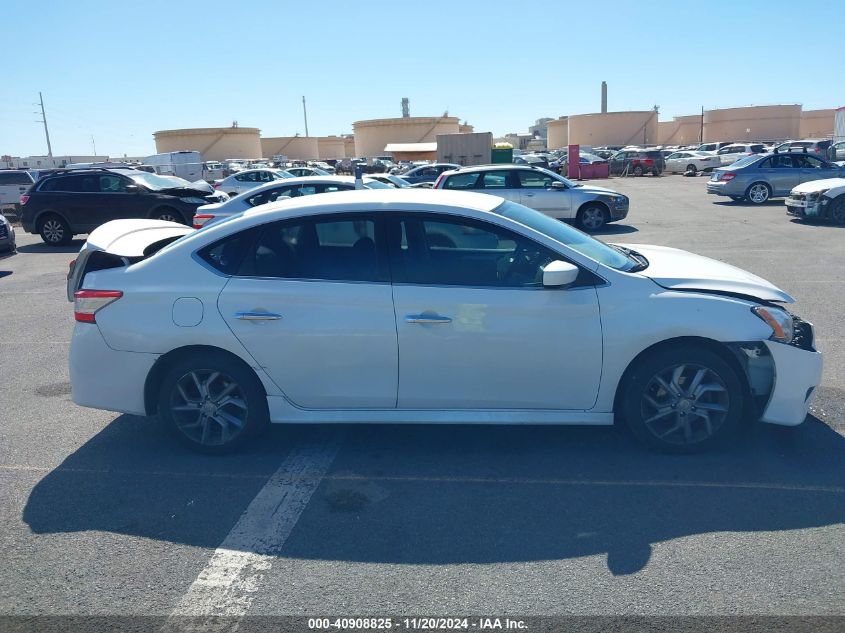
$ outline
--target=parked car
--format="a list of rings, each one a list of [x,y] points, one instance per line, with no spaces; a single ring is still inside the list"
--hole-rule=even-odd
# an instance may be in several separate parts
[[[765,149],[763,144],[756,143],[752,144],[735,144],[727,145],[719,149],[716,154],[720,159],[722,165],[729,165],[746,156],[765,153]]]
[[[193,228],[202,228],[255,207],[286,198],[294,198],[310,195],[351,190],[355,190],[355,178],[350,176],[306,176],[275,181],[259,186],[224,202],[208,204],[197,208],[193,220]],[[393,188],[366,175],[363,179],[363,185],[365,189]]]
[[[690,172],[695,173],[699,171],[706,172],[711,171],[717,167],[721,166],[721,161],[719,157],[712,154],[693,151],[678,151],[669,155],[665,161],[665,171],[671,173],[681,173]]]
[[[0,259],[4,259],[12,255],[16,254],[16,238],[14,228],[7,218],[0,212]]]
[[[26,170],[0,170],[0,215],[5,207],[14,209],[16,214],[19,213],[20,203],[20,199],[35,182],[35,178]]]
[[[294,177],[294,176],[285,170],[266,168],[264,169],[245,169],[237,172],[219,181],[215,181],[214,187],[224,192],[233,197],[258,186],[265,183]]]
[[[789,196],[785,201],[788,214],[807,219],[825,219],[841,225],[845,225],[845,178],[832,178],[805,182],[792,189]]]
[[[806,140],[787,141],[775,146],[775,149],[780,152],[789,151],[793,152],[798,151],[806,151],[828,160],[834,160],[828,149],[833,145],[833,141],[829,139],[804,139]]]
[[[595,155],[600,157],[606,160],[610,159],[616,152],[618,150],[606,149],[594,149],[592,153]]]
[[[522,205],[491,195],[403,190],[346,192],[275,202],[188,236],[177,224],[140,229],[138,222],[107,224],[91,235],[72,268],[66,290],[74,299],[75,327],[68,360],[73,402],[83,406],[161,418],[188,447],[217,454],[239,447],[273,423],[336,422],[396,423],[573,424],[611,425],[623,420],[638,438],[657,449],[684,454],[714,447],[751,419],[792,427],[803,422],[822,371],[822,355],[815,350],[813,327],[781,307],[794,299],[768,281],[724,263],[664,246],[610,246]]]
[[[500,196],[510,201],[517,202],[541,212],[553,218],[577,223],[580,228],[589,231],[600,230],[606,223],[625,219],[629,209],[629,198],[610,189],[591,185],[587,186],[573,182],[548,170],[528,166],[512,165],[489,165],[462,168],[444,173],[435,184],[435,188],[444,190],[475,191]]]
[[[57,246],[68,244],[75,234],[89,233],[98,226],[113,219],[126,218],[152,218],[188,224],[199,206],[228,199],[225,193],[214,191],[207,183],[191,183],[175,177],[167,177],[132,169],[84,169],[59,172],[41,179],[21,199],[21,221],[24,232],[39,234],[48,245]]]
[[[658,177],[664,171],[665,163],[662,153],[658,150],[625,149],[620,151],[613,155],[609,162],[611,174],[620,175],[624,173],[635,176],[642,176],[648,173]]]
[[[710,142],[708,143],[703,143],[697,146],[696,151],[703,152],[710,152],[715,154],[718,150],[728,145],[734,144],[731,142]]]
[[[840,141],[833,144],[829,149],[830,159],[833,161],[845,161],[845,141]]]
[[[435,163],[431,164],[427,164],[415,167],[401,174],[401,177],[412,185],[418,183],[429,182],[433,183],[443,172],[455,169],[460,167],[460,165],[449,163]]]
[[[549,161],[547,156],[536,154],[522,154],[513,156],[513,163],[519,165],[528,165],[543,168],[549,168]]]
[[[768,154],[748,156],[727,167],[716,168],[706,186],[707,193],[716,195],[729,197],[735,201],[746,200],[754,204],[762,204],[773,198],[787,196],[793,188],[804,182],[845,176],[845,169],[812,154],[793,152]]]
[[[391,185],[396,188],[407,188],[412,186],[409,182],[402,177],[394,174],[386,173],[382,174],[371,174],[367,177],[385,184]]]
[[[560,157],[550,162],[548,166],[548,169],[565,176],[568,171],[568,155],[565,154]],[[609,161],[597,155],[589,153],[579,153],[579,161],[582,165],[586,164],[605,163]]]
[[[326,176],[330,175],[328,171],[319,168],[305,167],[294,167],[290,168],[286,168],[285,171],[295,177],[318,176]]]

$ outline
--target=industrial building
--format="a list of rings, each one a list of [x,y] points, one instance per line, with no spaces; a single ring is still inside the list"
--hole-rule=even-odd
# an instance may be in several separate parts
[[[317,137],[307,136],[288,136],[284,137],[262,137],[260,140],[261,152],[260,157],[270,158],[274,156],[284,156],[291,160],[313,160],[319,157],[319,142]]]
[[[547,146],[551,149],[557,149],[566,147],[569,143],[568,126],[568,116],[563,116],[558,119],[550,121],[546,124],[547,128]]]
[[[658,122],[658,143],[664,145],[687,145],[700,143],[701,133],[702,119],[701,115],[676,116],[672,121],[662,121]]]
[[[344,137],[338,136],[330,136],[326,137],[318,137],[318,153],[317,157],[321,160],[341,159],[346,157],[345,141]]]
[[[456,117],[452,117],[445,115],[440,117],[406,117],[366,120],[353,123],[355,150],[354,155],[364,157],[384,154],[386,145],[390,143],[415,143],[436,142],[437,134],[455,134],[460,132],[460,120]]]
[[[166,130],[158,131],[153,134],[157,153],[161,153],[186,150],[192,150],[199,151],[205,160],[223,160],[231,158],[253,159],[262,157],[262,152],[260,138],[260,132],[258,128],[232,126],[223,128],[199,128]]]

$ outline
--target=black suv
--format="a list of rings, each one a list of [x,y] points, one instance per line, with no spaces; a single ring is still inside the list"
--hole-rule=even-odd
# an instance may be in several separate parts
[[[46,244],[56,246],[68,244],[75,234],[89,233],[98,226],[110,220],[128,218],[153,218],[189,224],[198,206],[228,199],[225,194],[214,191],[211,186],[190,182],[170,176],[162,176],[132,169],[92,169],[59,171],[42,178],[30,188],[29,192],[21,197],[21,224],[26,232],[40,234]]]

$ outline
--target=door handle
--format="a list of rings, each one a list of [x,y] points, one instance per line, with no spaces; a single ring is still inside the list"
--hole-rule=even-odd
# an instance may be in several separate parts
[[[526,196],[527,197],[532,197],[536,194],[530,193],[523,193],[522,195]]]
[[[240,320],[251,321],[256,321],[279,320],[283,318],[281,314],[266,312],[261,312],[244,311],[235,313],[236,318]]]
[[[427,314],[421,314],[417,315],[409,315],[405,317],[405,322],[411,324],[444,324],[451,323],[452,319],[450,317]]]

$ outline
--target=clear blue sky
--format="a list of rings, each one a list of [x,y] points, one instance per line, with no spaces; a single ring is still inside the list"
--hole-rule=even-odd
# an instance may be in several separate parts
[[[46,154],[46,145],[34,104],[43,91],[54,154],[89,154],[92,134],[99,154],[134,156],[155,153],[152,133],[160,129],[228,125],[255,126],[268,136],[304,133],[300,97],[307,96],[310,135],[349,133],[354,120],[400,115],[400,98],[410,97],[412,116],[440,115],[444,110],[496,135],[525,131],[538,117],[595,112],[600,107],[600,81],[608,81],[610,110],[647,109],[658,103],[661,121],[708,108],[755,104],[802,103],[806,109],[845,106],[845,65],[840,44],[845,8],[843,0],[766,0],[694,2],[587,0],[581,2],[481,0],[259,2],[171,0],[109,1],[2,0],[4,68],[0,101],[0,154]]]

